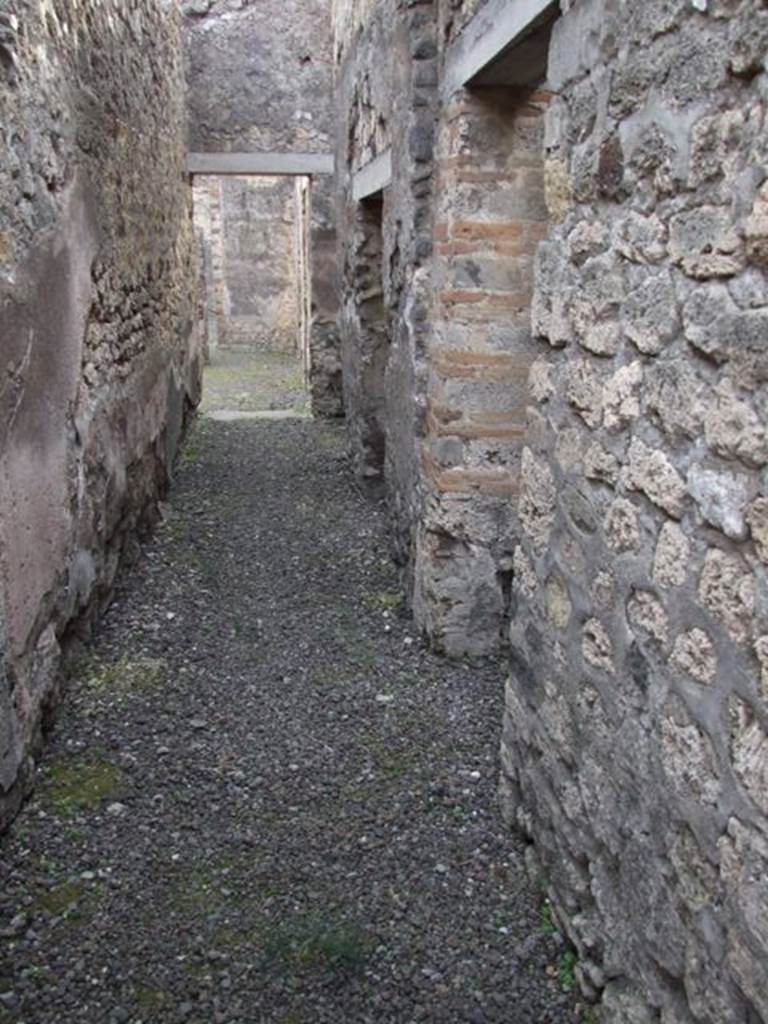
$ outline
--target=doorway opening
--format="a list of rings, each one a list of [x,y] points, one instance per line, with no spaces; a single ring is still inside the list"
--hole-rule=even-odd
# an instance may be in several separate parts
[[[193,217],[198,242],[201,302],[198,316],[207,354],[202,410],[209,414],[226,413],[227,418],[266,414],[339,416],[341,412],[340,388],[336,389],[333,366],[327,350],[335,348],[334,339],[328,339],[327,323],[336,323],[335,310],[324,309],[335,297],[335,290],[325,287],[333,272],[328,245],[323,186],[313,182],[309,174],[248,171],[244,173],[192,171]],[[335,234],[329,248],[335,249]]]
[[[383,488],[386,453],[386,377],[390,351],[390,334],[385,303],[383,258],[384,192],[380,190],[360,200],[355,227],[355,261],[353,271],[352,314],[356,321],[355,344],[347,347],[344,360],[348,363],[345,379],[357,394],[345,394],[345,402],[358,413],[351,422],[351,428],[359,434],[352,446],[356,461],[356,474],[367,490],[378,492]]]

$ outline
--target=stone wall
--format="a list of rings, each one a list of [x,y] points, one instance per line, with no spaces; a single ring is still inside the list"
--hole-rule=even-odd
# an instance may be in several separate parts
[[[765,55],[768,44],[768,8],[757,2],[668,3],[579,0],[554,28],[548,82],[558,94],[547,113],[546,178],[551,226],[539,253],[532,325],[543,346],[530,378],[532,396],[517,513],[523,534],[514,556],[512,660],[504,739],[505,803],[508,815],[534,839],[540,871],[580,953],[580,971],[588,989],[604,989],[604,1018],[610,1021],[722,1024],[768,1020],[768,684],[767,493],[768,328]]]
[[[202,276],[201,288],[202,292],[199,310],[200,327],[205,339],[207,352],[214,350],[221,344],[226,344],[227,307],[224,268],[224,249],[222,215],[222,179],[213,175],[200,175],[193,178],[193,219],[198,245],[198,259]]]
[[[195,223],[202,235],[203,252],[211,262],[208,304],[216,316],[218,344],[263,350],[299,352],[300,313],[295,252],[298,212],[294,182],[291,178],[263,176],[243,177],[198,176],[194,188],[196,206]]]
[[[330,153],[333,149],[332,31],[329,5],[323,0],[183,0],[187,52],[191,150],[205,152],[290,153]],[[309,245],[312,291],[308,376],[314,413],[324,416],[342,416],[339,343],[337,329],[338,299],[336,266],[330,255],[335,249],[335,229],[330,182],[319,176],[312,181]],[[283,276],[277,260],[270,265],[260,259],[253,273],[252,303],[271,311],[278,277]],[[303,271],[295,264],[290,275],[295,283]],[[300,309],[298,289],[293,290]]]
[[[768,9],[763,1],[578,0],[566,4],[552,34],[546,90],[469,88],[437,102],[447,50],[480,8],[472,2],[350,4],[336,2],[340,121],[338,143],[344,301],[345,380],[357,466],[366,467],[366,415],[384,433],[386,482],[400,555],[406,560],[417,619],[435,644],[451,653],[481,653],[509,637],[511,669],[504,724],[502,802],[508,819],[531,840],[529,860],[579,953],[578,978],[609,1024],[755,1024],[768,1019],[768,576],[768,346],[766,123]],[[381,272],[390,344],[382,405],[366,382],[366,293],[379,260],[367,211],[351,199],[352,174],[391,145],[394,177],[381,196]]]
[[[120,558],[133,544],[136,531],[152,520],[157,497],[167,482],[185,419],[199,392],[192,231],[185,178],[184,89],[177,18],[154,0],[88,0],[75,6],[32,0],[9,0],[0,16],[0,333],[3,338],[0,437],[0,827],[13,815],[30,782],[41,729],[57,696],[59,651],[74,623],[87,621],[106,602]]]

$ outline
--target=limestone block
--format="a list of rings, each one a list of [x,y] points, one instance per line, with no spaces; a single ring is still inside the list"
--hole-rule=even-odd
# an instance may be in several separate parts
[[[622,335],[619,322],[614,320],[590,323],[582,329],[577,329],[577,337],[582,347],[598,356],[608,356],[616,354],[619,349]]]
[[[536,596],[538,589],[538,580],[532,564],[522,547],[518,544],[515,548],[513,555],[513,586],[530,601]]]
[[[714,680],[717,670],[717,658],[714,646],[708,635],[702,629],[694,628],[681,634],[676,638],[670,658],[670,662],[674,667],[703,684],[710,683]]]
[[[602,623],[598,620],[593,618],[586,622],[582,630],[582,654],[586,662],[596,668],[609,673],[614,671],[613,648],[608,634]]]
[[[529,372],[528,385],[532,398],[539,402],[545,402],[554,394],[556,385],[553,379],[554,367],[547,359],[537,359],[532,364]]]
[[[604,383],[602,394],[603,422],[606,429],[613,432],[622,429],[638,417],[640,410],[639,392],[643,381],[643,370],[641,362],[637,360],[619,369]]]
[[[659,600],[650,591],[636,590],[632,595],[627,606],[627,616],[631,627],[635,633],[645,633],[661,644],[666,643],[669,627],[667,613]]]
[[[768,462],[768,437],[764,420],[750,403],[740,398],[732,381],[726,378],[717,386],[715,403],[709,407],[705,420],[705,434],[708,444],[716,453],[725,457],[739,459],[748,465],[760,468]]]
[[[653,577],[655,582],[663,587],[681,586],[687,577],[690,554],[690,542],[677,523],[667,522],[661,529],[656,548],[653,566]]]
[[[687,301],[683,310],[684,331],[686,339],[695,347],[718,362],[724,361],[727,357],[730,325],[737,310],[726,286],[715,281],[696,288]]]
[[[731,755],[734,771],[747,792],[764,814],[768,814],[768,736],[752,709],[742,700],[733,700],[731,708]],[[768,923],[765,933],[768,937]]]
[[[523,449],[521,463],[521,488],[518,513],[521,524],[536,551],[540,552],[547,546],[555,518],[555,502],[556,494],[553,475],[549,467],[542,461],[536,459],[528,447]]]
[[[608,226],[601,221],[587,221],[581,220],[569,234],[567,240],[567,247],[569,258],[575,265],[580,266],[587,260],[605,252],[610,242],[610,232]]]
[[[745,264],[743,244],[732,222],[728,207],[702,206],[677,215],[670,220],[670,232],[669,251],[673,262],[681,267],[686,274],[693,278],[700,279],[731,276],[741,271]]]
[[[686,488],[681,477],[662,450],[648,448],[639,438],[633,438],[629,451],[629,463],[622,472],[622,479],[627,489],[640,491],[652,502],[671,516],[679,519],[683,511]]]
[[[648,355],[655,355],[678,334],[681,325],[677,310],[676,295],[671,275],[667,270],[654,274],[648,274],[632,289],[622,307],[622,324],[626,335],[641,352]]]
[[[693,367],[680,359],[672,358],[658,361],[646,371],[646,382],[643,394],[648,411],[652,413],[667,436],[674,440],[684,437],[694,438],[700,435],[706,410],[705,399],[707,389]]]
[[[567,372],[566,387],[566,395],[567,399],[588,426],[594,428],[600,424],[603,412],[602,401],[602,381],[590,362],[586,359],[579,359],[570,365]]]
[[[723,622],[731,636],[738,643],[745,643],[751,631],[751,624],[755,609],[755,586],[753,577],[744,567],[739,559],[716,548],[710,548],[706,555],[703,569],[699,580],[698,595],[704,607],[716,618]]]
[[[665,258],[667,250],[667,228],[656,214],[647,216],[635,211],[631,211],[616,222],[613,232],[613,246],[626,259],[637,264],[656,264]]]
[[[745,518],[750,528],[752,538],[758,554],[762,561],[768,564],[768,497],[758,497],[748,507]]]
[[[733,17],[729,25],[729,47],[730,67],[734,74],[748,76],[758,73],[765,68],[766,55],[768,51],[768,12],[764,9],[748,7],[748,17]]]
[[[605,520],[604,529],[606,542],[611,549],[617,552],[633,551],[640,547],[641,535],[637,511],[634,505],[626,499],[618,498],[610,506]]]
[[[716,804],[721,788],[716,768],[716,759],[711,742],[697,726],[691,722],[682,702],[673,697],[668,706],[668,713],[661,721],[660,733],[661,759],[662,766],[674,789],[683,799],[692,797],[704,803],[712,805]]]
[[[625,292],[620,266],[609,256],[602,256],[588,260],[582,269],[577,288],[571,294],[568,312],[576,335],[581,345],[598,355],[611,355],[618,351],[621,336],[617,317]]]
[[[573,332],[566,310],[565,299],[568,293],[566,263],[561,246],[552,241],[544,241],[539,245],[534,265],[534,273],[535,287],[531,310],[532,330],[535,336],[546,338],[553,347],[561,347],[571,340]]]
[[[760,680],[763,697],[768,701],[768,635],[763,635],[758,638],[755,643],[755,651],[760,667]]]
[[[560,575],[551,575],[545,583],[545,605],[548,618],[556,628],[563,630],[567,628],[571,618],[572,606],[566,585]]]
[[[749,267],[740,275],[729,280],[728,289],[730,295],[738,306],[743,309],[757,309],[768,305],[768,276],[758,268]]]
[[[602,445],[595,440],[589,445],[584,454],[583,459],[584,474],[589,479],[603,482],[612,486],[617,482],[620,470],[618,459]]]
[[[768,185],[764,185],[756,198],[752,212],[746,222],[745,227],[747,254],[750,263],[764,270],[768,268]]]
[[[694,124],[691,133],[691,156],[689,180],[694,188],[709,180],[721,177],[729,178],[737,173],[745,122],[744,110],[734,109],[720,113],[703,117]]]
[[[557,224],[564,220],[573,203],[573,193],[567,161],[557,158],[550,158],[545,161],[544,168],[544,179],[545,201],[551,222]]]
[[[694,499],[698,509],[704,520],[734,540],[745,540],[747,535],[745,515],[749,494],[746,478],[729,473],[707,470],[694,463],[689,470],[687,477],[688,491]]]

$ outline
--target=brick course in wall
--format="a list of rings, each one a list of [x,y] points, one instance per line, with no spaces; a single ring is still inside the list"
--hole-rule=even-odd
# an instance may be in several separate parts
[[[546,230],[547,215],[543,190],[543,115],[550,98],[548,93],[527,90],[514,93],[486,88],[461,93],[442,108],[438,136],[433,308],[428,395],[427,436],[422,448],[422,466],[429,497],[419,532],[414,606],[417,618],[436,645],[450,654],[482,654],[498,649],[503,639],[514,536],[508,513],[510,500],[518,494],[520,451],[525,431],[528,371],[533,358],[530,318],[534,254]],[[445,557],[451,548],[457,557]]]

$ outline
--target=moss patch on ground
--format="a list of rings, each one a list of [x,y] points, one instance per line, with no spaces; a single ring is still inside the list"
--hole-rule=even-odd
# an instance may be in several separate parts
[[[204,372],[204,388],[201,409],[204,413],[219,409],[232,409],[246,411],[257,411],[278,408],[289,409],[299,412],[308,412],[308,400],[302,366],[294,353],[258,352],[236,349],[218,349],[211,354],[211,360]]]
[[[308,969],[320,969],[347,974],[361,974],[370,958],[371,945],[363,930],[355,923],[315,913],[295,916],[267,926],[262,937],[261,950],[266,961],[279,960],[286,966],[295,970]]]
[[[49,767],[41,788],[41,798],[51,811],[61,817],[71,817],[78,812],[95,808],[107,801],[116,801],[126,793],[126,780],[123,772],[115,765],[105,759],[93,757],[80,760],[61,759]]]
[[[167,664],[163,659],[143,658],[132,659],[124,655],[115,662],[107,662],[97,658],[91,658],[83,673],[84,686],[96,691],[125,694],[133,691],[148,692],[162,685],[167,676]]]

